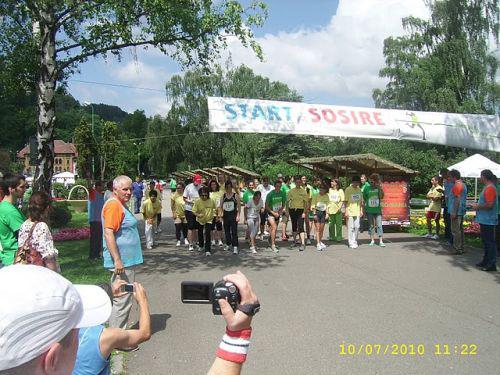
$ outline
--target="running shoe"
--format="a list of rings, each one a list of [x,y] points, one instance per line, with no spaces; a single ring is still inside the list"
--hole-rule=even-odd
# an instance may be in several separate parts
[[[193,245],[189,245],[188,250],[190,251],[194,251],[194,249]]]
[[[238,255],[238,247],[234,246],[236,247],[233,247],[233,255]]]
[[[225,251],[229,251],[230,249],[231,248],[227,245],[225,245],[224,248]]]
[[[322,244],[317,244],[316,248],[318,252],[319,251],[322,251],[323,249],[321,245]]]
[[[184,243],[187,247],[188,246],[190,245],[188,240],[186,239],[184,239]]]
[[[309,237],[306,241],[306,245],[311,245],[312,243],[310,238]]]
[[[148,250],[152,250],[153,247],[149,245],[147,247]]]
[[[439,236],[436,234],[431,237],[433,240],[439,240]]]
[[[157,229],[157,233],[161,233],[162,231],[162,230],[159,226]]]
[[[380,241],[379,244],[380,247],[386,247],[385,243],[382,241]]]
[[[252,246],[251,248],[250,246],[250,249],[252,253],[253,254],[257,254],[256,247]]]
[[[223,244],[222,240],[219,240],[218,242],[218,246],[221,247],[223,246]]]
[[[205,251],[205,256],[207,257],[211,256],[211,252],[207,251],[206,253]]]
[[[181,246],[181,242],[179,239],[176,244],[176,247],[180,247]]]
[[[322,249],[326,249],[327,247],[327,245],[322,242],[320,242],[320,244],[322,248]]]
[[[275,253],[279,253],[279,249],[275,246],[271,246],[271,250]]]
[[[268,231],[264,231],[264,236],[269,236],[270,233]]]
[[[354,249],[357,249],[358,248],[358,244],[356,243],[352,245],[353,250]]]
[[[299,251],[304,251],[305,250],[305,246],[301,244],[299,248]]]
[[[196,250],[200,252],[202,251],[202,247],[198,246],[200,245],[195,245]]]
[[[375,245],[375,241],[373,239],[369,244],[369,246],[374,246]]]
[[[215,246],[216,245],[216,241],[214,240],[212,240],[211,243],[212,246]]]

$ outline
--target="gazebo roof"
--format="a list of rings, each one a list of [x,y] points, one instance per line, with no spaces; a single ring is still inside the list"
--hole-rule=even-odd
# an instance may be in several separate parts
[[[419,172],[382,158],[374,154],[369,153],[365,154],[361,154],[321,157],[303,158],[289,161],[289,163],[312,170],[325,175],[347,175],[377,173],[384,175],[414,175],[419,173]]]

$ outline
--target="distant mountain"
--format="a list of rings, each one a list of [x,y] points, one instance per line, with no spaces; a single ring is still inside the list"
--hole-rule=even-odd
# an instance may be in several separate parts
[[[125,119],[129,114],[121,109],[120,107],[116,106],[101,103],[97,104],[93,104],[94,110],[94,114],[97,115],[106,121],[112,121],[117,123],[122,124]],[[86,113],[91,113],[92,111],[91,105],[83,105],[82,107]]]

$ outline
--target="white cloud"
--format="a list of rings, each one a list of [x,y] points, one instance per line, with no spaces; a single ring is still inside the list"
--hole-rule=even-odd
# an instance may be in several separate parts
[[[283,32],[276,35],[268,34],[258,40],[265,54],[265,62],[259,62],[249,49],[244,48],[236,42],[230,44],[231,57],[235,66],[244,63],[252,68],[258,73],[266,76],[273,80],[278,80],[286,83],[303,94],[315,96],[323,94],[344,98],[370,98],[373,88],[383,87],[385,83],[377,74],[384,65],[383,50],[383,40],[389,36],[401,35],[403,31],[401,22],[402,18],[411,15],[425,18],[429,16],[423,0],[340,0],[337,12],[326,27],[315,29],[305,29],[295,32]]]

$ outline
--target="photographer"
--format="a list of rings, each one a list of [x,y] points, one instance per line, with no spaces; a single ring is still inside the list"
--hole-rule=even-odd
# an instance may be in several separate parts
[[[250,342],[249,340],[252,332],[251,324],[253,316],[238,309],[235,313],[229,304],[225,299],[220,299],[219,304],[227,326],[226,333],[223,337],[216,354],[216,358],[207,375],[239,375],[246,358]],[[239,291],[241,298],[240,307],[250,306],[254,306],[259,303],[257,297],[253,291],[249,281],[243,273],[237,271],[236,273],[225,276],[223,280],[235,284]]]
[[[133,295],[139,306],[140,312],[138,329],[107,328],[103,325],[99,325],[87,328],[81,328],[79,332],[78,339],[79,345],[74,369],[72,375],[110,374],[110,356],[112,351],[116,349],[120,350],[123,348],[138,348],[138,345],[150,339],[151,335],[151,326],[148,302],[146,293],[142,285],[136,282],[134,285],[134,290]],[[108,293],[110,299],[123,296],[127,293],[121,291],[121,287],[127,283],[123,280],[116,280],[109,290],[109,284],[101,285]]]

